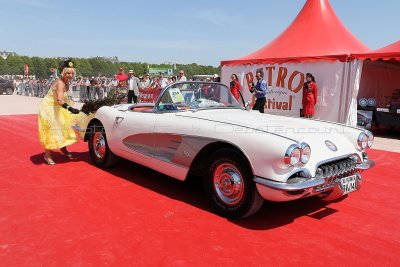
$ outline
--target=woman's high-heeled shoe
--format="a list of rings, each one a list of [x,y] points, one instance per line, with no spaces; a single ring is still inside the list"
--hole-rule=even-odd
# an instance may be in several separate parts
[[[52,159],[45,156],[44,157],[44,161],[49,165],[55,165],[56,164]]]
[[[68,158],[71,159],[72,158],[72,154],[64,147],[59,150]]]

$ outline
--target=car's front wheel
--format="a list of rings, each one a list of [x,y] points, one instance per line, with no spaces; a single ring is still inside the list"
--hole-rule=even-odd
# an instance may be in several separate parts
[[[205,171],[204,184],[206,194],[209,201],[218,214],[231,219],[238,219],[247,217],[258,211],[261,207],[264,200],[257,191],[253,178],[252,171],[243,155],[233,149],[226,148],[215,151],[210,157]]]
[[[102,125],[95,125],[91,127],[91,133],[89,137],[88,144],[90,156],[92,161],[95,166],[106,168],[111,167],[115,165],[118,159],[118,158],[110,149],[107,142],[106,133]]]

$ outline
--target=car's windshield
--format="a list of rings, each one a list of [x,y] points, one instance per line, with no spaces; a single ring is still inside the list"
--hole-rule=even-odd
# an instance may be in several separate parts
[[[160,98],[157,109],[162,111],[171,110],[200,109],[231,108],[241,108],[237,101],[230,92],[229,88],[222,84],[209,82],[186,82],[182,83],[175,83],[165,90]]]

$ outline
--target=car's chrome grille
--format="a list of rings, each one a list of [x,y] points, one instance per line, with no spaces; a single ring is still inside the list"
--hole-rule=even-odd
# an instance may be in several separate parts
[[[356,160],[349,158],[345,158],[347,159],[343,159],[323,164],[318,167],[316,173],[316,177],[325,179],[325,184],[320,186],[316,188],[316,191],[321,191],[329,189],[336,185],[340,178],[347,177],[355,174]]]

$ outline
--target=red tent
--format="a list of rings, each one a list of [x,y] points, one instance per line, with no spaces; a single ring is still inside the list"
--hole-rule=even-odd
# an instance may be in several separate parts
[[[373,51],[369,53],[361,54],[357,54],[351,55],[355,58],[361,59],[365,59],[378,60],[378,59],[389,60],[393,59],[399,61],[400,61],[400,41],[398,41],[394,43],[382,48]]]
[[[336,15],[328,0],[308,0],[296,18],[286,30],[274,40],[260,49],[248,55],[238,59],[222,61],[220,66],[229,65],[264,64],[294,62],[299,62],[323,60],[336,61],[336,60],[345,61],[349,60],[349,55],[359,53],[367,53],[371,50],[360,41],[347,29]]]
[[[396,95],[400,87],[400,40],[394,43],[380,49],[375,50],[369,53],[351,55],[354,58],[360,59],[364,61],[360,85],[360,90],[358,96],[359,99],[363,98],[367,99],[372,98],[376,101],[378,107],[385,107],[390,104],[390,100],[395,93]]]

